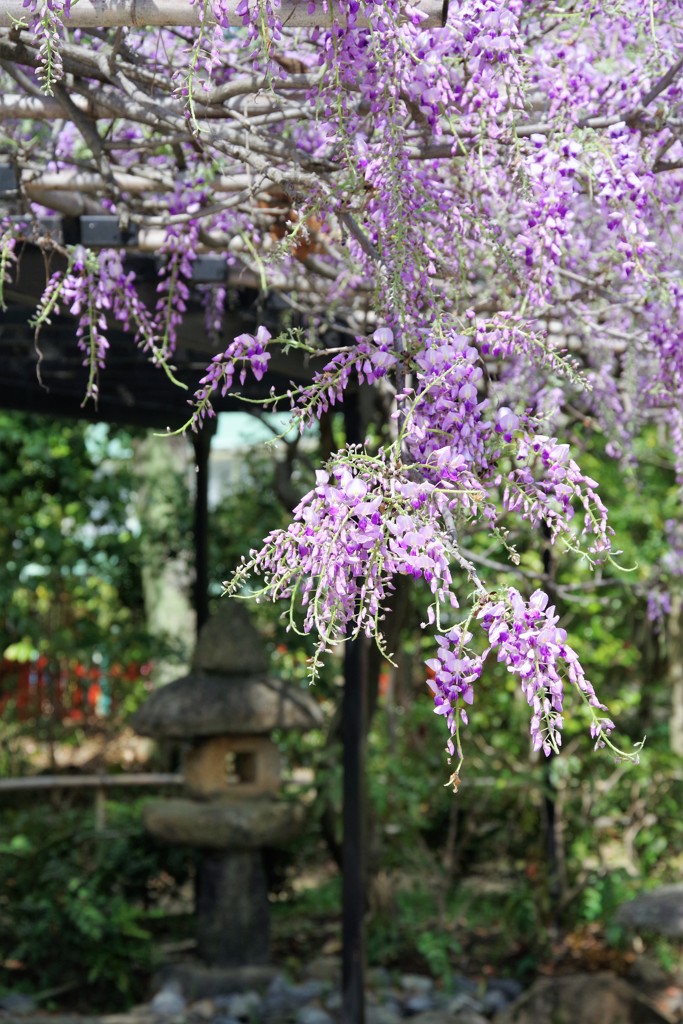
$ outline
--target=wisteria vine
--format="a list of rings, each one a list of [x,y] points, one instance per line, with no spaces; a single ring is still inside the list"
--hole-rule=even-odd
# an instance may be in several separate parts
[[[462,761],[460,730],[492,654],[515,677],[530,708],[532,748],[548,755],[561,746],[567,684],[586,706],[595,745],[627,758],[610,739],[614,727],[560,626],[554,600],[537,589],[491,588],[468,557],[466,538],[483,531],[518,561],[512,538],[537,530],[557,551],[570,550],[591,568],[614,559],[614,538],[598,483],[584,471],[567,428],[577,416],[604,434],[608,455],[633,465],[639,432],[654,422],[664,425],[683,484],[683,270],[680,244],[683,185],[683,25],[677,0],[581,0],[566,10],[534,0],[466,0],[446,7],[428,0],[314,0],[297,6],[282,0],[188,0],[188,19],[174,29],[69,30],[79,11],[62,0],[24,0],[21,17],[0,32],[2,125],[19,179],[20,216],[4,215],[0,227],[0,306],[11,292],[22,246],[32,242],[63,262],[48,275],[33,322],[38,333],[58,310],[70,312],[87,373],[86,400],[96,400],[113,324],[121,325],[172,380],[187,309],[201,297],[214,354],[191,396],[187,428],[199,431],[227,393],[239,393],[250,377],[265,381],[276,348],[296,349],[312,372],[264,400],[265,408],[286,410],[301,432],[343,404],[350,388],[377,388],[388,419],[382,436],[335,452],[293,512],[292,523],[249,553],[226,589],[287,602],[289,626],[318,636],[312,674],[335,645],[360,634],[373,638],[389,658],[382,625],[397,576],[421,579],[428,595],[424,627],[433,630],[437,654],[428,661],[436,713],[446,721],[456,786]],[[122,251],[63,244],[39,227],[45,212],[72,213],[77,208],[118,214],[123,226],[157,231],[160,266],[151,303]],[[230,283],[274,292],[306,329],[277,331],[269,320],[227,338],[222,324]],[[220,257],[226,274],[215,286],[194,284],[194,266],[207,254]],[[668,586],[678,572],[673,554],[651,597],[652,614],[666,615]]]

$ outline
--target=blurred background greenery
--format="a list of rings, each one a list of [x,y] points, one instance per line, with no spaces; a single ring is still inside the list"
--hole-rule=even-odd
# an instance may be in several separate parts
[[[680,690],[673,682],[683,663],[677,620],[681,613],[664,525],[677,515],[674,472],[654,430],[642,437],[637,466],[611,460],[578,424],[573,435],[583,468],[598,480],[616,532],[620,563],[592,577],[572,555],[546,550],[543,541],[512,530],[523,576],[512,575],[491,537],[473,534],[467,541],[471,556],[486,566],[491,587],[508,582],[530,592],[546,571],[565,625],[590,677],[619,727],[621,746],[648,736],[639,767],[620,766],[593,749],[580,705],[568,699],[563,756],[546,761],[529,750],[527,705],[510,675],[490,664],[479,686],[466,731],[463,783],[457,797],[448,789],[443,722],[434,716],[424,666],[433,642],[420,628],[424,605],[419,585],[399,588],[391,631],[397,666],[374,658],[367,779],[371,821],[368,953],[371,964],[433,973],[445,986],[453,975],[496,971],[526,981],[538,971],[564,965],[619,968],[633,956],[633,943],[613,921],[617,906],[645,888],[680,879],[683,862],[683,738],[675,724]],[[163,766],[163,752],[138,743],[125,724],[130,713],[158,681],[181,674],[192,648],[192,464],[190,444],[107,427],[4,414],[0,416],[0,603],[2,730],[0,734],[0,778],[60,771],[129,771]],[[169,950],[192,942],[193,854],[155,843],[140,826],[140,795],[109,800],[96,816],[92,794],[75,790],[3,795],[0,804],[0,990],[36,992],[47,1005],[126,1006],[144,996],[151,972]],[[287,765],[287,791],[311,804],[307,829],[291,847],[269,854],[276,959],[293,970],[315,953],[340,949],[341,661],[332,657],[313,695],[325,710],[325,727],[303,736],[290,733],[278,737]],[[317,438],[252,448],[252,430],[223,424],[214,446],[209,537],[213,604],[242,553],[286,520],[287,509],[312,480],[313,454],[339,440],[342,423],[332,416]],[[253,610],[276,673],[295,686],[306,687],[307,640],[285,632],[278,609],[258,604]],[[40,659],[45,668],[42,694],[17,698],[20,673]],[[673,610],[654,624],[647,616],[648,597],[660,586],[673,594]],[[679,962],[680,949],[653,936],[649,949],[666,969]]]

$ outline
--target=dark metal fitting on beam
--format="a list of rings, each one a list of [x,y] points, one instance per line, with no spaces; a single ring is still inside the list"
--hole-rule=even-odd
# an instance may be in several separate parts
[[[226,260],[222,257],[210,255],[198,255],[192,265],[192,275],[191,279],[193,284],[219,284],[225,282],[227,274],[227,267]]]
[[[138,240],[138,226],[130,223],[126,228],[122,227],[119,218],[113,215],[80,216],[80,235],[81,243],[85,246],[94,248],[113,247],[127,247],[136,245]]]
[[[18,182],[15,168],[10,164],[4,163],[0,163],[0,198],[16,198],[18,194]]]

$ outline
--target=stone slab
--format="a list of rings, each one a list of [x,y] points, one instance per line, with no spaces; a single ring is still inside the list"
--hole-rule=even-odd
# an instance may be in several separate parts
[[[166,965],[157,972],[155,981],[156,985],[163,985],[170,981],[176,981],[187,1000],[191,1001],[242,992],[246,990],[265,991],[280,973],[275,967],[263,965],[247,965],[239,967],[210,967],[195,961],[189,961]]]
[[[660,1013],[656,1007],[623,979],[610,972],[599,972],[592,974],[559,976],[539,979],[513,1004],[495,1018],[497,1024],[672,1024],[671,1018]]]
[[[157,738],[187,739],[206,736],[253,734],[265,735],[276,729],[293,730],[307,730],[322,724],[322,715],[317,705],[306,692],[275,678],[237,678],[195,673],[176,680],[154,691],[147,700],[131,717],[130,724],[137,733]]]
[[[643,893],[620,907],[617,913],[617,921],[624,927],[634,930],[642,930],[675,939],[683,938],[683,884],[672,884],[659,887],[650,891]]]
[[[218,611],[205,623],[200,632],[192,662],[192,670],[196,672],[216,673],[225,676],[244,676],[264,674],[268,666],[268,658],[266,645],[253,624],[244,603],[236,599],[225,598],[218,604]]]
[[[211,850],[247,850],[286,844],[296,836],[302,827],[305,819],[305,808],[300,805],[266,798],[261,798],[248,801],[221,799],[202,801],[179,798],[167,799],[159,798],[148,802],[143,809],[143,825],[155,837],[165,842]]]
[[[239,850],[226,853],[210,853],[201,858],[197,870],[197,950],[201,959],[210,966],[237,966],[268,964],[270,957],[270,917],[267,880],[261,851]]]

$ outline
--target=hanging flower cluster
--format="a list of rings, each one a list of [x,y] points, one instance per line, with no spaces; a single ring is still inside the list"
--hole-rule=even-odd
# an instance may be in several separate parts
[[[560,746],[565,677],[583,696],[592,714],[592,734],[600,746],[607,742],[613,726],[597,698],[544,593],[537,591],[527,604],[515,589],[491,599],[470,564],[459,555],[455,521],[464,517],[492,528],[514,512],[534,525],[546,523],[553,541],[560,536],[577,549],[581,533],[593,539],[586,554],[593,562],[610,554],[611,532],[595,481],[584,475],[564,442],[530,432],[528,420],[504,405],[496,409],[480,394],[484,381],[483,357],[470,336],[451,331],[425,337],[403,361],[416,385],[396,394],[397,441],[374,456],[362,445],[338,453],[294,511],[292,525],[269,535],[260,549],[252,551],[227,586],[228,593],[239,593],[244,586],[260,597],[288,601],[290,628],[318,635],[318,645],[311,669],[314,678],[326,651],[361,632],[384,648],[382,621],[397,575],[423,579],[434,597],[426,617],[432,626],[459,607],[451,567],[455,561],[475,585],[478,596],[477,616],[491,647],[478,656],[468,646],[471,634],[459,625],[437,637],[438,658],[427,663],[434,673],[433,687],[437,713],[446,717],[451,736],[456,735],[489,649],[518,676],[531,710],[532,747],[548,754]],[[341,399],[353,373],[358,381],[376,383],[398,367],[393,330],[381,327],[366,341],[334,357],[303,395],[308,401],[307,416],[318,416]],[[200,417],[210,413],[210,393],[231,388],[239,361],[243,385],[248,366],[258,379],[265,371],[270,334],[262,327],[255,337],[242,335],[214,360],[196,397]],[[577,506],[583,511],[583,525],[573,529]],[[291,401],[297,422],[299,398]],[[304,612],[299,624],[296,606]]]
[[[70,313],[78,318],[78,326],[76,332],[78,346],[84,355],[84,365],[88,367],[88,379],[86,393],[86,398],[97,398],[99,372],[105,365],[106,354],[109,346],[105,333],[106,325],[105,308],[111,308],[110,293],[105,283],[106,279],[94,272],[95,268],[88,265],[88,252],[80,245],[76,250],[70,273],[64,278],[61,288],[61,296],[67,302]]]
[[[469,721],[465,705],[474,704],[475,684],[480,677],[485,659],[492,651],[508,671],[519,678],[522,691],[531,710],[530,730],[533,748],[548,755],[560,749],[566,682],[575,687],[591,712],[591,732],[596,748],[608,745],[618,757],[623,756],[609,739],[615,724],[604,713],[608,709],[599,702],[592,685],[586,677],[575,652],[567,643],[567,632],[558,625],[559,617],[548,603],[548,595],[537,589],[526,602],[514,587],[498,595],[484,597],[474,615],[486,634],[489,646],[478,655],[468,646],[474,637],[459,625],[437,638],[438,656],[426,662],[432,674],[429,684],[434,694],[435,713],[444,717],[451,735],[447,748],[450,756],[459,756],[451,781],[457,787],[462,759],[459,731],[460,724]]]
[[[23,0],[22,7],[30,13],[29,29],[37,34],[39,42],[37,76],[41,82],[46,93],[52,96],[54,85],[62,80],[64,73],[61,51],[61,46],[64,36],[64,20],[70,18],[71,0]]]
[[[236,337],[224,352],[216,355],[200,382],[201,387],[195,392],[194,399],[195,411],[192,418],[192,429],[197,430],[204,418],[216,416],[211,400],[211,396],[217,391],[224,397],[232,388],[235,375],[239,364],[239,382],[244,385],[249,370],[259,382],[265,375],[271,355],[267,350],[268,343],[271,339],[271,333],[263,326],[259,326],[255,336],[243,334]]]
[[[255,592],[271,599],[287,599],[290,604],[290,626],[296,629],[296,603],[304,609],[303,633],[316,633],[320,641],[311,671],[316,674],[323,654],[340,641],[360,633],[375,639],[383,647],[382,626],[387,598],[394,588],[395,576],[404,575],[425,580],[434,599],[431,617],[434,621],[440,605],[457,608],[450,569],[451,546],[440,519],[431,484],[410,482],[395,462],[383,457],[369,458],[360,446],[340,453],[327,470],[317,471],[315,488],[306,494],[294,511],[290,528],[270,533],[260,550],[251,552],[228,585],[229,592],[237,593],[254,573],[263,577],[263,587]]]
[[[527,603],[514,587],[495,597],[488,594],[473,569],[459,554],[453,520],[464,513],[492,525],[512,510],[533,523],[546,522],[553,538],[570,534],[576,505],[584,509],[583,532],[594,536],[590,551],[596,559],[610,552],[610,527],[594,481],[583,475],[566,446],[547,436],[527,434],[513,410],[502,406],[491,415],[488,401],[479,399],[482,376],[479,353],[466,336],[452,333],[424,341],[414,359],[416,386],[397,395],[401,432],[393,447],[373,457],[362,445],[338,453],[294,511],[292,525],[269,535],[261,548],[250,553],[226,588],[236,594],[246,585],[260,597],[290,602],[289,627],[319,636],[311,673],[317,674],[323,654],[336,644],[362,632],[383,647],[382,620],[397,575],[424,579],[434,597],[426,617],[432,626],[458,607],[451,567],[454,561],[466,572],[477,591],[476,616],[491,646],[478,656],[468,646],[472,636],[464,626],[455,626],[437,638],[438,657],[426,663],[433,673],[436,713],[445,717],[452,737],[457,735],[460,721],[467,721],[464,704],[470,704],[489,649],[518,676],[531,711],[532,747],[547,754],[560,749],[565,678],[579,691],[591,711],[593,738],[625,757],[608,739],[613,726],[590,684],[545,593],[537,590]],[[506,471],[502,498],[496,503],[495,489],[503,484],[500,464],[509,449],[515,468]],[[371,354],[364,363],[358,354],[358,376],[374,373]],[[372,340],[376,343],[389,339],[389,332],[382,328]],[[348,364],[335,359],[336,370],[348,371]],[[303,608],[303,622],[297,625],[296,606]],[[251,582],[253,575],[262,577],[261,588]],[[455,749],[453,738],[447,746],[452,757]]]
[[[192,276],[192,265],[196,257],[198,234],[198,222],[191,221],[187,226],[168,228],[161,253],[165,258],[160,271],[157,292],[156,316],[158,321],[165,325],[158,349],[164,357],[170,357],[176,349],[177,330],[184,318],[190,293],[189,282]]]

